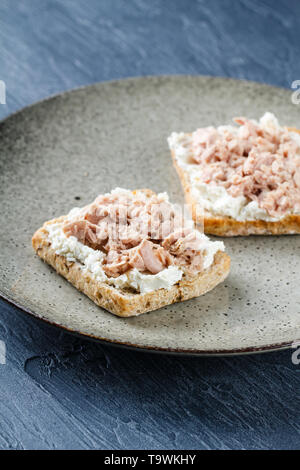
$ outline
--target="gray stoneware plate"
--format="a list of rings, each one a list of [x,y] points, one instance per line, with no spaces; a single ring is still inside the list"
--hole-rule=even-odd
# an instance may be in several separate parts
[[[0,249],[0,290],[1,296],[36,317],[75,333],[103,341],[150,350],[202,355],[237,354],[287,348],[300,337],[299,236],[235,238],[226,240],[227,251],[232,257],[232,270],[227,280],[205,296],[163,308],[157,311],[134,318],[121,319],[99,308],[38,258],[31,247],[31,235],[44,221],[66,213],[72,207],[89,203],[97,195],[115,187],[138,188],[148,187],[156,191],[168,191],[174,202],[183,201],[179,180],[172,166],[166,140],[171,131],[190,131],[200,126],[229,123],[232,117],[243,115],[258,118],[267,110],[275,113],[283,124],[300,127],[299,108],[291,103],[291,91],[249,82],[207,77],[171,76],[132,79],[98,84],[59,95],[22,110],[0,123],[0,194],[1,200]]]

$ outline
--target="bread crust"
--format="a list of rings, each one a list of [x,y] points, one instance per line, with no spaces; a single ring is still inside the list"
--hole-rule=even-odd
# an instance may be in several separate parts
[[[188,173],[179,166],[176,159],[174,151],[171,151],[174,166],[177,172],[184,190],[185,198],[187,203],[190,207],[193,219],[196,224],[204,226],[204,232],[211,235],[221,236],[223,237],[257,235],[277,235],[300,234],[300,215],[295,214],[291,214],[278,221],[272,222],[262,220],[244,221],[240,221],[228,216],[216,216],[206,211],[201,214],[196,210],[200,202],[192,195],[190,180]],[[300,130],[293,128],[287,128],[291,131],[300,133]]]
[[[152,311],[173,303],[187,300],[201,295],[209,291],[226,278],[229,272],[230,266],[230,258],[227,254],[220,251],[216,253],[214,263],[206,270],[196,275],[190,276],[184,275],[182,279],[169,290],[165,289],[161,289],[151,292],[142,294],[131,292],[111,286],[104,282],[100,282],[94,279],[90,273],[82,271],[80,263],[68,261],[64,256],[56,254],[48,240],[47,225],[63,221],[65,217],[63,217],[46,222],[43,227],[37,230],[32,239],[32,245],[38,256],[50,265],[80,291],[85,294],[99,306],[120,317],[127,317],[136,316],[146,312]]]

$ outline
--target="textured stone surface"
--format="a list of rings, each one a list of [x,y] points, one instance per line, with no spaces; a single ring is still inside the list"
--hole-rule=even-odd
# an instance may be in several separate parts
[[[195,359],[156,356],[95,345],[58,332],[18,313],[15,308],[1,302],[0,315],[0,338],[7,344],[7,364],[0,367],[0,448],[299,448],[299,367],[292,365],[290,352],[230,359]],[[34,0],[23,2],[1,1],[0,58],[0,78],[7,84],[7,106],[0,105],[0,117],[53,92],[97,81],[135,75],[177,73],[222,75],[255,80],[289,87],[292,81],[300,78],[298,55],[299,47],[299,3],[295,1],[212,1],[208,2],[154,1],[109,1],[53,1]]]

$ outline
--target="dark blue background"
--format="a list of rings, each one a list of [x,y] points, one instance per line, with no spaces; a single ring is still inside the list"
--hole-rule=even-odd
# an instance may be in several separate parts
[[[7,364],[0,367],[0,448],[23,448],[184,449],[299,448],[300,367],[292,364],[290,351],[248,357],[209,359],[160,356],[101,346],[60,333],[17,312],[15,308],[0,302],[0,338],[7,343]],[[185,73],[227,76],[243,78],[289,87],[292,81],[300,78],[299,50],[300,38],[300,2],[295,0],[59,0],[0,0],[0,79],[7,83],[7,105],[0,105],[0,117],[53,93],[98,81],[137,75]]]

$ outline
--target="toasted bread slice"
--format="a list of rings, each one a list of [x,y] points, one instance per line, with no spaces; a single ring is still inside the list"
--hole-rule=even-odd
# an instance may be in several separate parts
[[[199,213],[199,202],[192,193],[192,187],[189,175],[178,163],[175,153],[172,149],[171,151],[174,166],[180,179],[184,192],[186,201],[190,208],[194,222],[204,227],[204,232],[208,234],[225,237],[237,236],[260,235],[273,235],[300,234],[300,215],[296,214],[290,214],[278,221],[252,220],[240,221],[228,216],[217,216],[206,211]],[[300,134],[300,130],[293,128],[288,128],[289,131],[296,132]]]
[[[230,266],[230,258],[226,253],[219,251],[215,254],[213,264],[208,268],[194,275],[183,274],[183,278],[168,290],[163,288],[151,292],[141,293],[137,293],[133,290],[117,288],[105,282],[100,282],[94,278],[90,272],[81,269],[81,264],[76,261],[68,261],[66,257],[56,253],[52,247],[48,237],[48,229],[49,225],[63,222],[66,216],[46,222],[43,227],[37,230],[32,239],[32,245],[38,256],[54,268],[60,274],[64,277],[80,291],[85,294],[99,306],[120,317],[127,317],[136,316],[142,313],[149,312],[173,303],[187,300],[201,295],[209,291],[226,278],[229,272]]]

